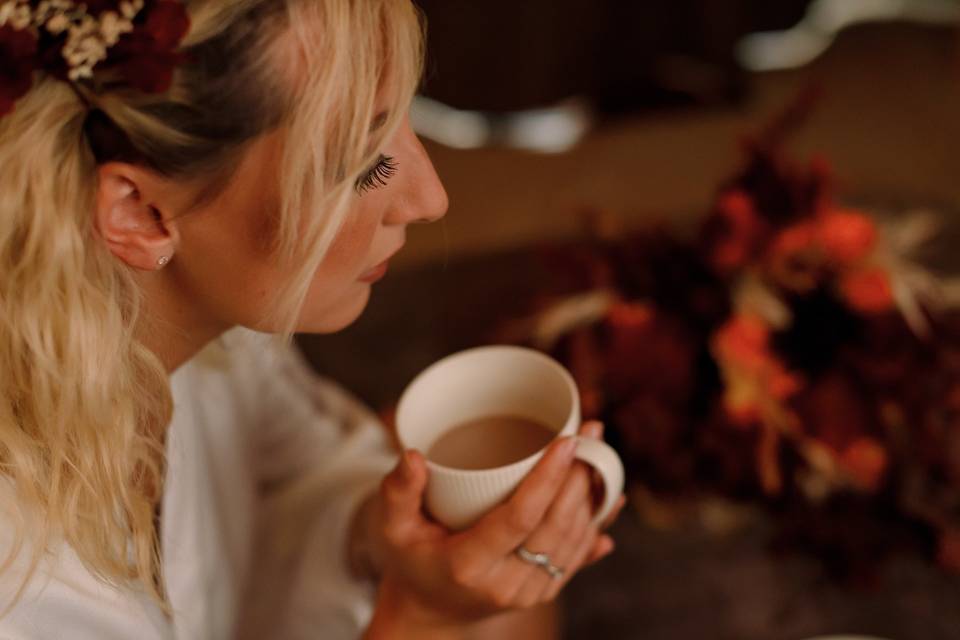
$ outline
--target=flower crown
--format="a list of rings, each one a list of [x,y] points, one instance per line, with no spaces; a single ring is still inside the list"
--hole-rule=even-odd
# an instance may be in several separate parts
[[[176,66],[184,61],[185,56],[177,50],[189,27],[189,17],[183,4],[177,0],[87,0],[81,3],[70,0],[0,0],[0,118],[12,111],[16,101],[32,88],[34,71],[41,70],[62,80],[77,84],[94,82],[94,70],[110,69],[123,82],[145,93],[161,93],[169,89]]]

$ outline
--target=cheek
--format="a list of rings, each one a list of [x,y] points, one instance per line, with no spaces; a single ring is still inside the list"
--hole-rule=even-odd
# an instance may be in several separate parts
[[[347,214],[345,221],[320,266],[315,279],[334,279],[352,274],[359,275],[364,271],[370,250],[380,223],[380,217],[369,207],[358,206]]]
[[[350,213],[314,276],[298,322],[298,332],[328,333],[338,331],[355,321],[365,307],[370,295],[370,285],[357,280],[371,265],[372,251],[380,224],[380,217],[370,208],[358,207]]]

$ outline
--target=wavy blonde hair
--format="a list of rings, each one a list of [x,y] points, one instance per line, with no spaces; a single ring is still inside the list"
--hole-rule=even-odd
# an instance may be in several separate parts
[[[55,538],[66,541],[92,573],[111,584],[139,583],[162,603],[164,599],[155,510],[162,492],[164,435],[172,410],[168,376],[158,359],[135,339],[142,298],[130,269],[115,258],[94,231],[93,214],[98,165],[108,161],[134,162],[195,187],[199,199],[217,193],[237,166],[249,141],[278,127],[287,135],[281,175],[282,198],[273,245],[278,260],[296,266],[296,275],[278,298],[283,325],[292,329],[310,281],[346,215],[356,176],[374,161],[378,147],[399,126],[419,78],[422,61],[422,25],[410,0],[187,0],[192,27],[183,45],[190,57],[165,96],[146,96],[106,81],[96,93],[51,78],[37,77],[33,88],[0,123],[0,474],[9,482],[19,508],[18,535],[0,572],[9,569],[26,543],[34,550],[24,586]],[[373,132],[369,128],[379,101],[391,105],[387,123]]]

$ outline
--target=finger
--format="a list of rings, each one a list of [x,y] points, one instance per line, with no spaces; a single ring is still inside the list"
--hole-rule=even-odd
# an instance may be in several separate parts
[[[541,524],[535,529],[523,544],[529,551],[547,553],[553,564],[565,569],[572,560],[589,528],[591,517],[588,470],[581,465],[574,465],[565,478],[563,487],[549,509]],[[520,598],[526,607],[541,601],[542,595],[553,578],[541,568],[535,568],[520,593]],[[516,562],[524,562],[518,558]]]
[[[408,450],[402,455],[399,463],[384,479],[381,485],[381,492],[383,497],[385,522],[387,527],[397,533],[398,528],[402,528],[412,523],[417,523],[423,519],[422,510],[423,493],[426,486],[428,473],[423,456],[414,450]]]
[[[553,500],[562,487],[564,478],[574,459],[576,442],[574,438],[560,438],[550,446],[546,453],[507,501],[490,512],[465,534],[463,541],[465,553],[490,554],[503,558],[510,554],[529,537],[532,532],[540,523]]]
[[[545,520],[560,528],[567,527],[578,511],[585,507],[589,514],[592,510],[591,475],[592,470],[583,463],[575,463],[564,480],[564,484],[556,498],[550,506]]]
[[[560,493],[551,505],[544,520],[523,545],[531,551],[547,553],[554,565],[564,570],[575,570],[575,565],[583,560],[579,557],[586,540],[592,541],[596,533],[591,523],[592,517],[589,470],[581,465],[575,465],[568,473]],[[528,606],[542,601],[550,586],[558,580],[541,569],[526,584],[520,594],[521,601]]]
[[[576,572],[576,566],[581,562],[582,548],[587,540],[592,541],[596,534],[595,529],[591,524],[591,514],[588,503],[581,499],[580,508],[567,515],[567,520],[560,522],[548,517],[542,526],[535,531],[526,547],[532,551],[541,551],[547,553],[553,565],[561,569],[565,574],[559,578],[553,576],[542,568],[539,568],[524,587],[520,594],[521,601],[526,607],[544,601],[545,594],[551,593],[551,586],[562,582],[572,572]]]
[[[593,548],[587,557],[584,566],[589,566],[599,561],[607,556],[615,550],[616,544],[610,535],[601,535],[596,540]]]
[[[590,421],[582,424],[579,434],[582,436],[598,439],[602,439],[604,428],[603,423],[599,421]]]

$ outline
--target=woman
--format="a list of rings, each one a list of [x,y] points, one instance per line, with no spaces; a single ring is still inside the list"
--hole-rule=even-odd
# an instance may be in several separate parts
[[[338,388],[313,378],[288,346],[262,335],[338,331],[360,315],[386,260],[401,248],[408,224],[438,220],[446,211],[446,196],[405,115],[420,72],[422,37],[417,13],[407,0],[98,0],[90,2],[6,0],[0,6],[0,289],[0,482],[3,614],[0,638],[111,638],[460,637],[471,624],[500,612],[550,601],[579,567],[608,553],[613,543],[590,525],[589,477],[572,462],[569,443],[557,443],[513,497],[470,530],[454,535],[431,522],[420,509],[427,467],[415,451],[395,463],[372,416]],[[513,553],[521,544],[546,553],[566,572],[559,580]]]

